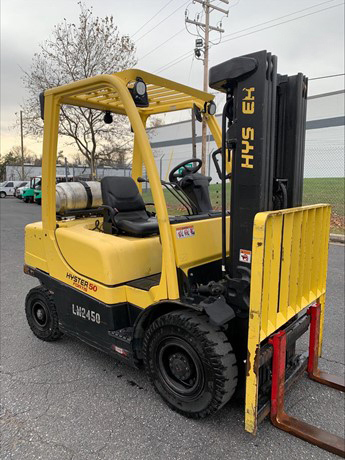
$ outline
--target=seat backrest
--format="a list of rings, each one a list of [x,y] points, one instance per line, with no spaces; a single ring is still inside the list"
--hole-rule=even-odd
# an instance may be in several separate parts
[[[141,211],[145,211],[145,205],[142,197],[134,180],[130,177],[120,177],[115,176],[111,177],[104,177],[101,181],[101,187],[103,204],[115,208],[120,212]]]

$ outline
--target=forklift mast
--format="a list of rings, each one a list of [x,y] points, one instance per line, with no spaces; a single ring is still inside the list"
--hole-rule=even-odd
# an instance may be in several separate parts
[[[283,209],[300,206],[302,202],[307,86],[307,78],[301,73],[294,76],[283,76],[277,73],[277,57],[266,51],[261,51],[229,60],[210,69],[209,78],[211,88],[226,93],[226,101],[223,112],[222,149],[223,170],[222,175],[222,260],[223,277],[227,283],[227,296],[230,303],[237,308],[237,314],[248,312],[249,304],[250,274],[254,217],[258,212]],[[230,257],[226,258],[226,180],[225,165],[230,159],[232,164],[231,185],[231,198]]]

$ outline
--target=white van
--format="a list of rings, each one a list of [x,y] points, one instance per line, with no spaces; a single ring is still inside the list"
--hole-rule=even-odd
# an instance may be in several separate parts
[[[1,184],[0,189],[0,198],[4,198],[7,196],[13,196],[15,193],[15,188],[27,185],[28,181],[6,181]]]

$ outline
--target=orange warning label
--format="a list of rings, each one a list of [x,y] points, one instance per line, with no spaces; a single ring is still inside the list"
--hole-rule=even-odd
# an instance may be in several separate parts
[[[247,263],[251,263],[251,251],[242,249],[240,249],[239,261],[242,262]]]

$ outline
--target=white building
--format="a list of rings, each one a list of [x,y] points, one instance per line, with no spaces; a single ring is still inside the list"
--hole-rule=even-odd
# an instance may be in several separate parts
[[[327,93],[315,95],[308,98],[307,111],[307,122],[305,168],[305,178],[336,177],[344,177],[344,123],[345,90],[340,90]],[[151,139],[151,145],[155,154],[157,167],[162,179],[166,180],[171,169],[177,164],[192,157],[191,120],[163,125],[155,129]],[[219,181],[212,161],[209,156],[216,147],[212,137],[209,133],[207,147],[207,174],[211,176],[213,181]],[[201,124],[197,122],[196,131],[197,157],[201,158]],[[221,115],[217,115],[218,121],[221,124]]]

